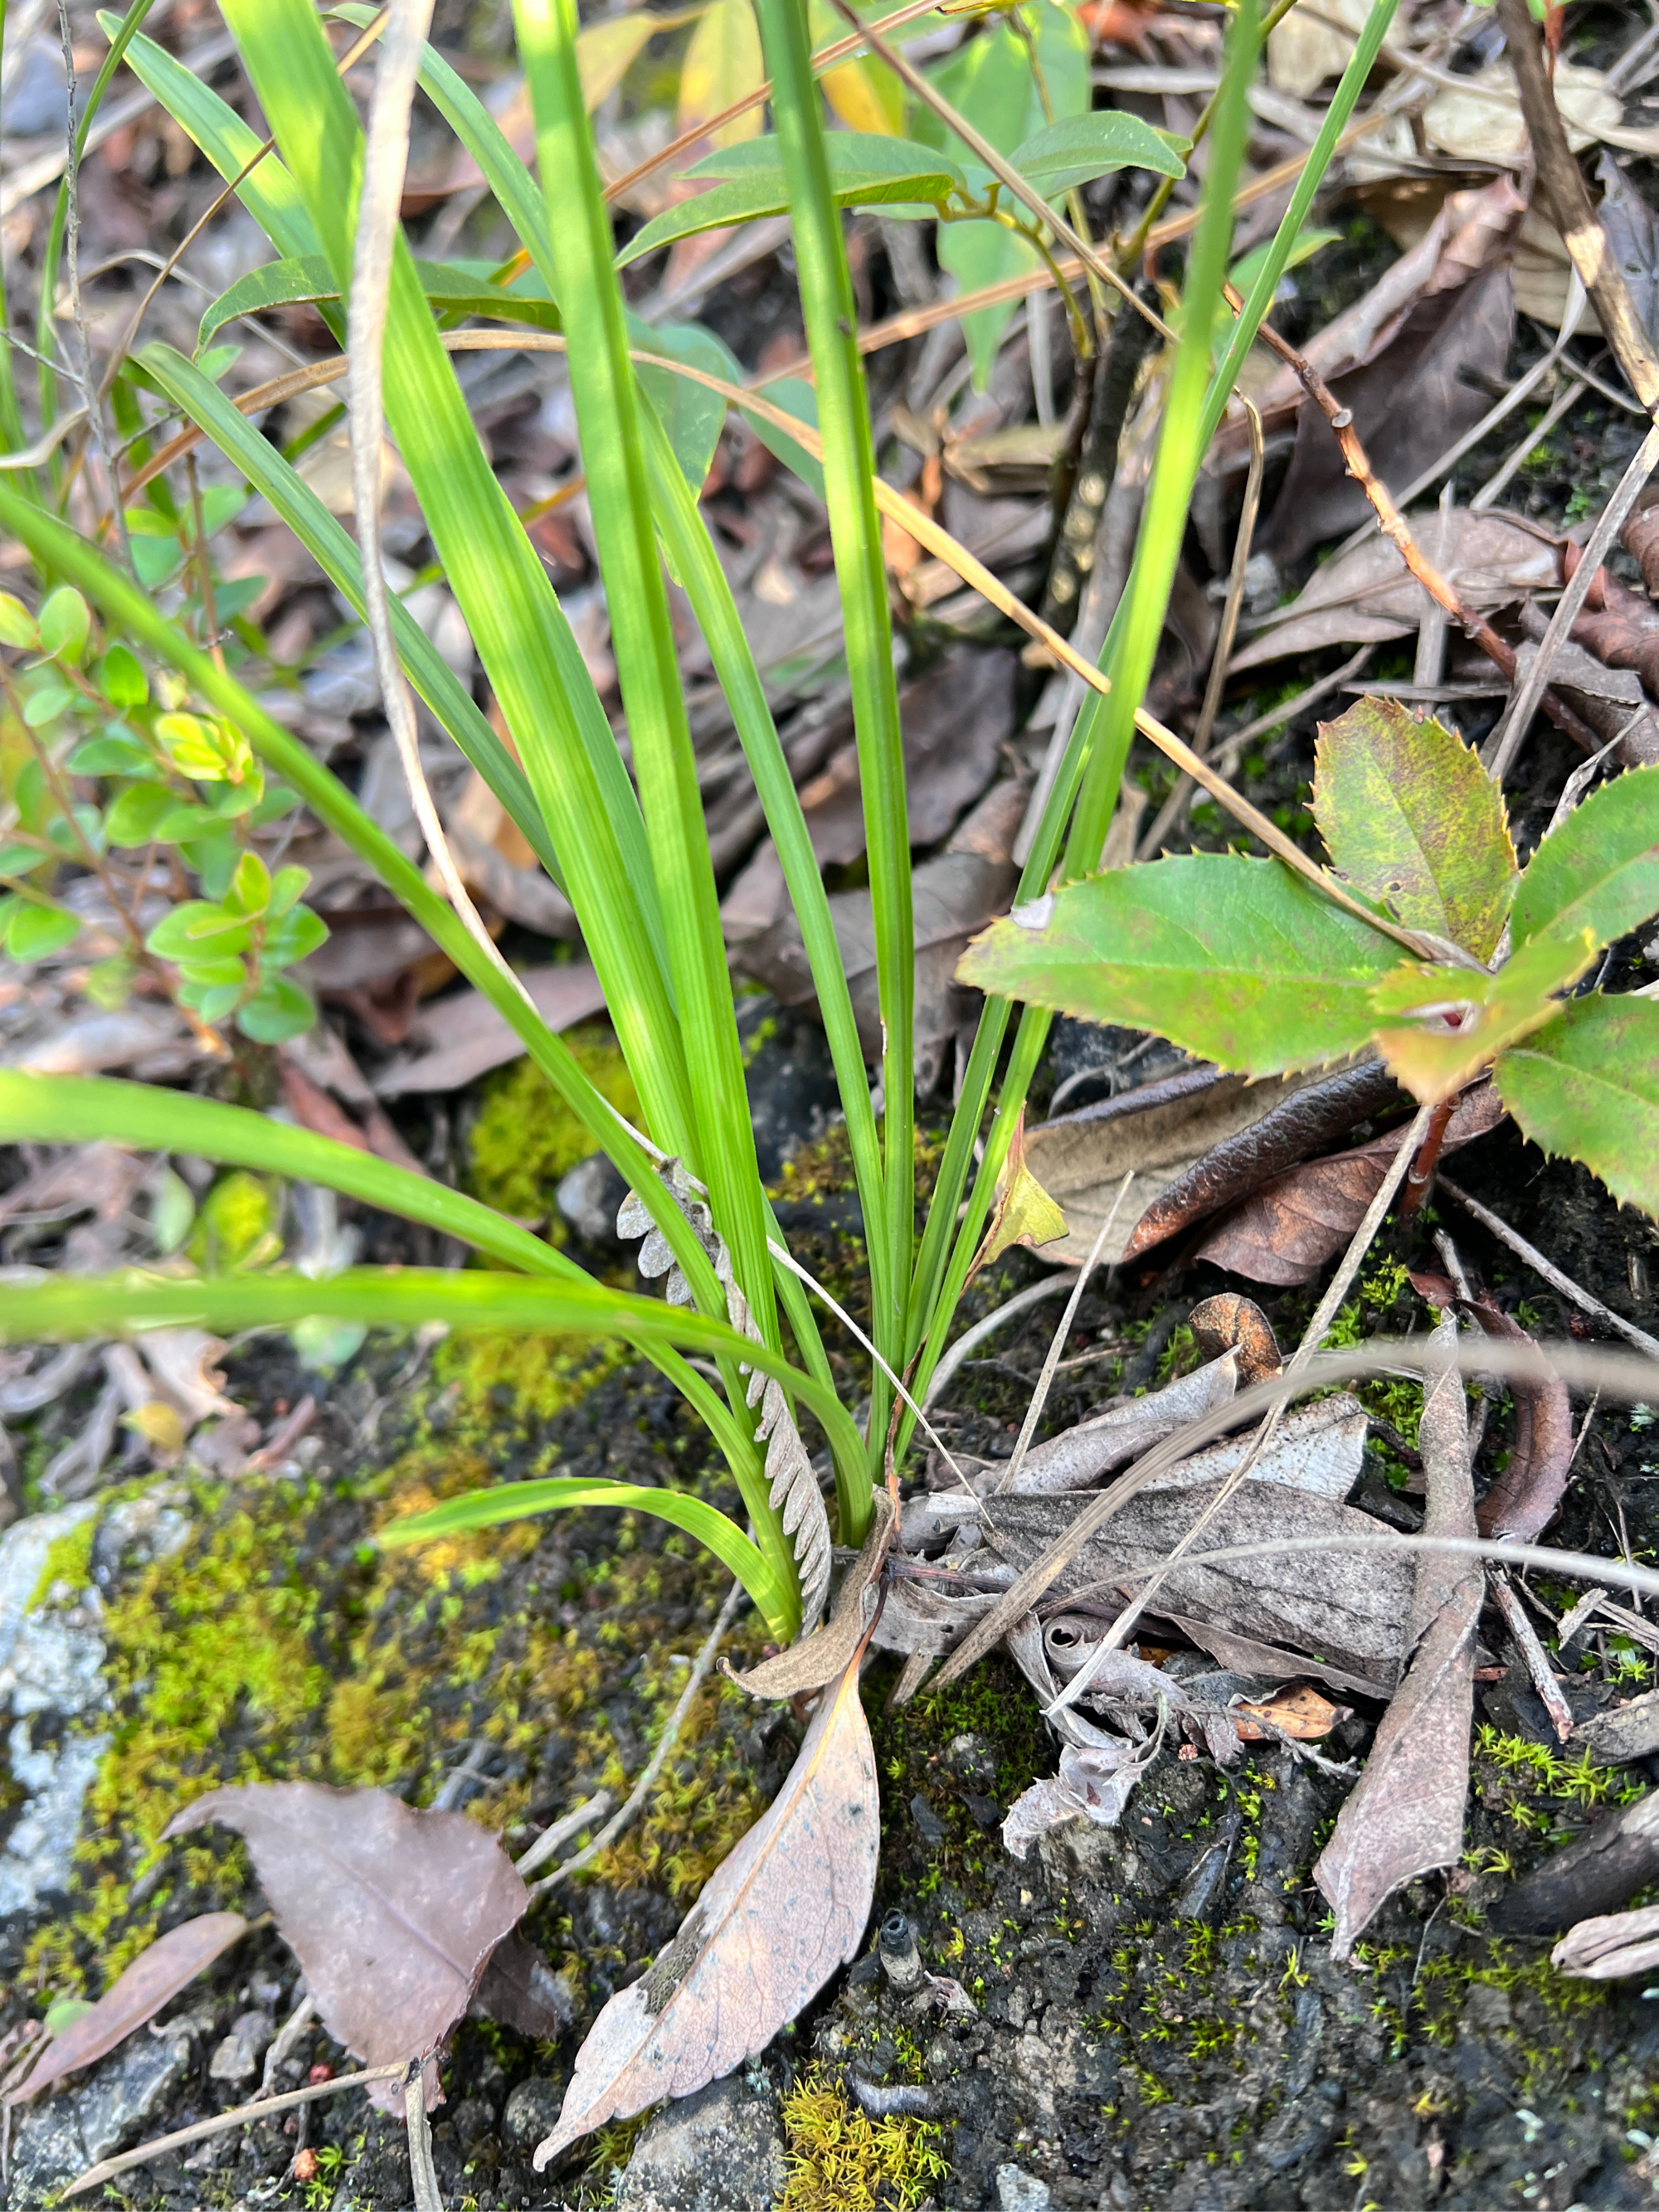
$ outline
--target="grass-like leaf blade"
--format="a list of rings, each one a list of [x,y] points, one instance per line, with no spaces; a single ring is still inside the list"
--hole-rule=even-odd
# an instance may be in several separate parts
[[[1194,854],[1103,873],[1018,909],[973,941],[957,969],[958,981],[1088,1020],[1153,1030],[1226,1068],[1262,1076],[1320,1066],[1361,1048],[1375,1025],[1370,992],[1398,958],[1391,942],[1333,905],[1278,862],[1231,855]]]
[[[1493,1073],[1498,1094],[1526,1135],[1549,1154],[1583,1160],[1620,1200],[1659,1216],[1659,1005],[1642,998],[1593,993],[1567,1006],[1558,1021],[1500,1055]]]

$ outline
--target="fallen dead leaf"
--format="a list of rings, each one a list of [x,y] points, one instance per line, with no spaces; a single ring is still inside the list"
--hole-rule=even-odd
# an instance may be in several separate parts
[[[169,1839],[217,1820],[243,1835],[281,1933],[299,1958],[319,2015],[329,2033],[371,2067],[432,2052],[471,2004],[492,1952],[524,1915],[529,1893],[495,1838],[461,1813],[413,1809],[381,1790],[337,1788],[301,1781],[225,1788],[209,1792],[175,1815],[164,1833]],[[401,2093],[394,2084],[386,2109],[401,2109]]]
[[[1288,655],[1304,655],[1334,645],[1387,640],[1416,633],[1433,606],[1427,592],[1407,571],[1403,558],[1390,541],[1375,534],[1316,569],[1304,590],[1233,657],[1229,665],[1237,673]],[[1489,610],[1560,584],[1560,557],[1554,539],[1519,517],[1498,509],[1435,508],[1407,518],[1418,546],[1473,609]]]
[[[1509,1460],[1482,1498],[1476,1516],[1480,1535],[1499,1540],[1535,1541],[1558,1513],[1572,1461],[1573,1438],[1569,1391],[1528,1333],[1485,1297],[1464,1301],[1446,1278],[1430,1274],[1413,1274],[1413,1285],[1438,1308],[1455,1304],[1457,1311],[1477,1322],[1485,1334],[1513,1346],[1532,1347],[1536,1361],[1509,1378],[1515,1410],[1515,1432]]]
[[[879,1844],[879,1799],[872,1744],[860,1698],[856,1661],[823,1695],[794,1764],[771,1808],[718,1869],[675,1937],[641,1978],[611,1997],[579,2051],[558,2124],[533,2154],[538,2172],[566,2147],[613,2118],[626,2118],[662,2098],[686,2096],[758,2053],[821,1988],[833,1970],[854,1957],[869,1920]]]
[[[1103,1828],[1115,1826],[1152,1755],[1152,1745],[1123,1739],[1107,1741],[1085,1748],[1068,1744],[1061,1748],[1057,1776],[1035,1783],[1017,1800],[1003,1820],[1001,1833],[1005,1846],[1015,1858],[1024,1861],[1031,1843],[1051,1829],[1082,1817]]]
[[[1124,1255],[1131,1258],[1237,1200],[1259,1190],[1271,1178],[1391,1103],[1404,1103],[1404,1094],[1380,1061],[1370,1060],[1292,1089],[1257,1119],[1214,1145],[1146,1209],[1135,1226]]]
[[[1404,1883],[1433,1869],[1456,1864],[1462,1853],[1468,1773],[1476,1636],[1485,1585],[1480,1565],[1462,1555],[1424,1553],[1416,1568],[1406,1672],[1377,1731],[1364,1773],[1341,1809],[1334,1833],[1315,1866],[1315,1879],[1334,1911],[1334,1956],[1344,1960],[1384,1900]],[[1426,1486],[1425,1534],[1467,1539],[1475,1533],[1466,1399],[1457,1361],[1457,1322],[1447,1314],[1437,1328],[1437,1350],[1445,1364],[1425,1377],[1420,1438]]]
[[[1287,1286],[1309,1282],[1332,1255],[1345,1247],[1381,1186],[1405,1133],[1401,1130],[1368,1144],[1291,1169],[1268,1181],[1219,1224],[1193,1255],[1259,1282]],[[1504,1109],[1490,1085],[1480,1085],[1461,1099],[1448,1126],[1441,1153],[1455,1150],[1495,1128],[1504,1118]]]
[[[1251,1085],[1240,1076],[1196,1069],[1038,1127],[1027,1137],[1027,1165],[1064,1212],[1068,1233],[1045,1249],[1045,1258],[1079,1267],[1087,1260],[1127,1172],[1133,1178],[1100,1254],[1100,1265],[1112,1265],[1127,1256],[1139,1222],[1148,1208],[1218,1145],[1249,1128],[1302,1086],[1304,1079],[1273,1079]]]
[[[1247,1387],[1273,1378],[1281,1371],[1283,1361],[1272,1325],[1259,1304],[1237,1292],[1224,1292],[1202,1301],[1191,1312],[1188,1321],[1199,1349],[1214,1358],[1231,1350],[1237,1352],[1240,1383]]]
[[[131,1963],[91,2008],[46,2043],[22,2081],[8,2091],[3,2102],[10,2106],[26,2100],[61,2079],[105,2056],[151,2020],[173,1997],[244,1934],[249,1923],[240,1914],[228,1911],[195,1917],[161,1936]]]
[[[429,1003],[416,1013],[407,1034],[410,1049],[388,1064],[375,1079],[374,1090],[381,1098],[459,1089],[481,1074],[522,1055],[526,1046],[505,1018],[481,992],[469,988]],[[604,994],[591,963],[584,959],[525,971],[520,976],[543,1019],[560,1031],[604,1011]]]
[[[723,1671],[746,1692],[758,1698],[788,1698],[820,1688],[845,1672],[863,1640],[879,1600],[878,1579],[896,1518],[890,1496],[884,1487],[872,1490],[872,1516],[860,1556],[847,1570],[826,1621],[801,1641],[747,1670],[738,1670],[724,1662]]]
[[[1304,1683],[1283,1694],[1259,1702],[1246,1701],[1231,1708],[1240,1740],[1251,1741],[1286,1735],[1298,1741],[1317,1741],[1325,1737],[1349,1710],[1335,1705]]]

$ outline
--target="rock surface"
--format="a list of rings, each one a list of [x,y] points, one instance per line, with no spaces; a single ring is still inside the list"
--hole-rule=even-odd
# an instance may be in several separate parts
[[[617,2212],[773,2212],[785,2186],[786,2169],[778,2106],[769,2086],[754,2088],[745,2076],[737,2075],[664,2108],[647,2125],[617,2188]]]
[[[37,2212],[76,2173],[137,2140],[144,2123],[158,2112],[190,2062],[191,2046],[187,2037],[156,2039],[140,2034],[97,2067],[82,2086],[65,2088],[15,2123],[8,2212]]]

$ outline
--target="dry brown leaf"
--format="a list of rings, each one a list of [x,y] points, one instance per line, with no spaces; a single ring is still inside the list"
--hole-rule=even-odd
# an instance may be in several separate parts
[[[626,2118],[663,2098],[687,2096],[759,2052],[819,1990],[836,1967],[854,1957],[868,1923],[879,1845],[879,1800],[872,1743],[860,1703],[856,1661],[823,1695],[790,1773],[772,1807],[716,1871],[675,1937],[645,1976],[609,1999],[579,2052],[558,2124],[534,2154],[538,2172],[572,2142],[613,2118]]]
[[[1481,1500],[1476,1518],[1480,1535],[1499,1540],[1535,1541],[1559,1511],[1573,1457],[1572,1419],[1568,1389],[1528,1332],[1485,1296],[1468,1300],[1457,1297],[1454,1285],[1444,1277],[1419,1273],[1412,1277],[1413,1287],[1438,1308],[1454,1304],[1457,1311],[1476,1321],[1486,1335],[1515,1346],[1533,1346],[1536,1359],[1509,1379],[1515,1410],[1515,1435],[1509,1459]]]
[[[1240,1382],[1248,1388],[1276,1376],[1282,1370],[1283,1361],[1271,1322],[1255,1302],[1235,1292],[1224,1292],[1201,1301],[1190,1313],[1188,1323],[1199,1349],[1214,1358],[1230,1351],[1236,1352]]]
[[[1241,1741],[1252,1741],[1285,1735],[1298,1741],[1316,1741],[1324,1738],[1348,1711],[1334,1705],[1304,1683],[1283,1694],[1259,1702],[1245,1702],[1231,1708]]]
[[[1551,1965],[1576,1978],[1600,1980],[1620,1978],[1659,1967],[1659,1905],[1578,1922],[1551,1953]]]
[[[1202,1565],[1177,1563],[1159,1591],[1159,1607],[1280,1647],[1306,1650],[1385,1695],[1398,1676],[1411,1608],[1411,1571],[1404,1559],[1334,1551],[1314,1582],[1298,1554]],[[1085,1593],[1123,1602],[1136,1594],[1216,1496],[1218,1485],[1198,1489],[1164,1486],[1133,1498],[1054,1575],[1049,1590],[1076,1600]],[[1323,1498],[1253,1478],[1219,1507],[1205,1535],[1217,1547],[1273,1543],[1299,1536],[1375,1538],[1377,1525],[1369,1516]],[[989,1540],[996,1553],[1022,1570],[1035,1564],[1068,1528],[1084,1499],[1009,1496],[989,1502]]]
[[[129,1965],[91,2008],[46,2043],[21,2084],[9,2089],[3,2101],[9,2105],[22,2102],[68,2075],[102,2057],[152,2019],[167,2002],[242,1936],[249,1923],[240,1914],[227,1911],[196,1917],[161,1936]]]
[[[1283,1681],[1310,1675],[1341,1692],[1375,1697],[1388,1695],[1389,1686],[1366,1676],[1350,1674],[1340,1668],[1195,1620],[1170,1610],[1161,1616],[1172,1622],[1188,1641],[1211,1656],[1228,1672],[1258,1679]]]
[[[1406,1674],[1379,1726],[1364,1774],[1341,1809],[1334,1833],[1315,1867],[1315,1878],[1335,1911],[1334,1955],[1343,1960],[1385,1899],[1404,1883],[1433,1869],[1457,1864],[1462,1848],[1477,1629],[1485,1587],[1482,1570],[1465,1555],[1419,1554]],[[1457,1360],[1457,1323],[1449,1314],[1437,1328],[1437,1349],[1446,1364],[1426,1376],[1420,1437],[1426,1486],[1425,1534],[1468,1539],[1475,1533],[1465,1393]]]
[[[1082,1817],[1104,1828],[1115,1826],[1151,1756],[1152,1745],[1113,1738],[1084,1748],[1068,1744],[1061,1747],[1058,1775],[1033,1784],[1016,1802],[1004,1819],[1001,1832],[1005,1846],[1016,1859],[1024,1860],[1030,1844],[1047,1831]]]
[[[723,1662],[724,1672],[745,1692],[757,1698],[787,1698],[820,1688],[845,1672],[866,1631],[879,1599],[878,1579],[892,1534],[896,1517],[891,1497],[885,1488],[872,1490],[872,1517],[862,1549],[844,1576],[828,1619],[803,1640],[747,1670],[738,1670]]]
[[[430,1002],[416,1015],[408,1033],[409,1049],[386,1066],[375,1080],[374,1090],[382,1098],[458,1089],[484,1073],[524,1054],[525,1044],[503,1016],[480,991],[469,988]],[[540,1015],[556,1030],[562,1030],[604,1011],[604,994],[590,962],[580,959],[556,966],[526,969],[520,977]]]
[[[1220,1140],[1146,1209],[1137,1224],[1125,1252],[1129,1258],[1261,1188],[1267,1179],[1318,1151],[1389,1103],[1404,1103],[1400,1088],[1380,1061],[1370,1060],[1303,1085],[1234,1135]]]
[[[1390,639],[1416,633],[1433,606],[1427,592],[1410,575],[1397,549],[1385,538],[1373,536],[1317,569],[1299,597],[1235,655],[1230,665],[1237,672],[1287,656],[1314,653],[1329,646]],[[1486,611],[1560,584],[1560,556],[1552,538],[1504,510],[1435,509],[1407,517],[1418,546],[1474,609]]]
[[[381,1790],[342,1790],[302,1781],[225,1788],[210,1792],[175,1815],[164,1833],[168,1839],[217,1820],[243,1835],[280,1931],[299,1957],[318,2011],[328,2032],[370,2067],[431,2052],[470,2006],[491,1954],[527,1909],[528,1891],[495,1838],[461,1813],[413,1809]]]
[[[1146,1100],[1133,1092],[1041,1126],[1027,1137],[1027,1165],[1064,1212],[1068,1233],[1045,1249],[1045,1258],[1079,1267],[1087,1260],[1127,1173],[1133,1176],[1100,1255],[1100,1265],[1113,1265],[1126,1256],[1139,1221],[1149,1207],[1219,1144],[1249,1128],[1304,1085],[1306,1079],[1273,1079],[1250,1085],[1242,1077],[1194,1069],[1164,1084],[1146,1086]]]
[[[1193,1255],[1258,1282],[1283,1285],[1305,1284],[1348,1242],[1385,1177],[1404,1133],[1397,1131],[1372,1143],[1297,1166],[1272,1178],[1218,1224]],[[1464,1096],[1448,1126],[1441,1152],[1455,1150],[1498,1126],[1504,1111],[1491,1085],[1483,1084]]]
[[[1528,143],[1513,72],[1506,57],[1502,57],[1468,76],[1456,90],[1448,87],[1439,91],[1423,112],[1423,129],[1431,146],[1460,161],[1487,161],[1511,167],[1528,153]],[[1569,143],[1577,152],[1601,138],[1621,143],[1625,139],[1622,101],[1606,89],[1604,72],[1562,59],[1556,62],[1552,81],[1557,105],[1566,125]]]

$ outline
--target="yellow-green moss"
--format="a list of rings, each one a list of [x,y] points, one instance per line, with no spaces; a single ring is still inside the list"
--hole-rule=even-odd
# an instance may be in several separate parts
[[[513,1330],[463,1331],[443,1340],[434,1355],[434,1377],[441,1388],[453,1389],[455,1414],[465,1422],[499,1424],[504,1419],[544,1420],[579,1399],[599,1381],[634,1356],[622,1344],[569,1334],[530,1334]]]
[[[785,2097],[781,2110],[788,2146],[788,2178],[779,2212],[913,2212],[951,2171],[939,2148],[943,2130],[936,2124],[915,2118],[890,2116],[873,2120],[852,2107],[842,2088],[813,2070]]]
[[[41,1606],[59,1586],[72,1594],[90,1585],[92,1555],[97,1525],[97,1515],[89,1514],[49,1545],[38,1582],[29,1601],[30,1609]]]
[[[473,1194],[504,1213],[535,1220],[551,1215],[552,1234],[562,1243],[562,1231],[552,1203],[557,1181],[595,1149],[592,1135],[532,1061],[522,1058],[486,1079],[483,1103],[471,1139],[471,1180]],[[567,1031],[564,1040],[586,1074],[616,1109],[636,1124],[641,1115],[637,1097],[620,1049],[608,1027],[594,1025]]]
[[[254,1264],[275,1257],[281,1246],[277,1229],[280,1211],[279,1188],[273,1181],[237,1168],[217,1179],[204,1200],[185,1249],[189,1257],[205,1272],[216,1273]]]

